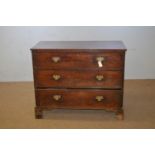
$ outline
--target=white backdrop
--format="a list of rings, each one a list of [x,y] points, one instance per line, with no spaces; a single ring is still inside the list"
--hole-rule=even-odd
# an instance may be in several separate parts
[[[155,27],[114,27],[116,26],[108,27],[87,27],[89,26],[81,27],[64,27],[59,27],[0,27],[0,81],[32,81],[33,77],[32,74],[32,70],[31,53],[29,49],[35,44],[39,41],[44,40],[122,40],[125,44],[128,50],[126,55],[125,78],[128,79],[155,79]]]

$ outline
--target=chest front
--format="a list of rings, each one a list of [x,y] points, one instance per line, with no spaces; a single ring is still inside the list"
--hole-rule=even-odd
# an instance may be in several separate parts
[[[117,118],[123,119],[123,93],[124,71],[124,61],[125,53],[126,49],[122,47],[118,48],[111,47],[105,48],[109,42],[99,42],[101,43],[91,42],[91,47],[93,43],[94,44],[100,45],[100,48],[95,45],[91,48],[89,48],[90,42],[86,42],[87,46],[82,47],[83,45],[83,41],[81,47],[79,41],[78,43],[74,42],[74,47],[72,42],[41,42],[37,47],[30,49],[32,50],[34,81],[36,102],[35,113],[36,118],[42,118],[42,110],[62,109],[101,109],[109,111],[112,111],[116,113]],[[103,48],[100,44],[104,45]],[[58,47],[61,45],[63,47]]]

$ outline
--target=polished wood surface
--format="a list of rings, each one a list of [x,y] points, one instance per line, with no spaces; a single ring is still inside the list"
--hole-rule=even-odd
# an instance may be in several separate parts
[[[124,67],[125,53],[126,49],[124,45],[121,41],[57,41],[51,41],[44,42],[39,42],[39,43],[31,49],[32,53],[33,66],[34,82],[35,89],[36,103],[35,112],[36,118],[42,118],[43,116],[42,111],[48,109],[62,108],[71,109],[102,109],[116,112],[117,119],[123,119],[123,94],[124,72]]]
[[[108,88],[117,89],[122,88],[122,78],[123,76],[122,71],[111,71],[93,70],[50,70],[37,70],[34,72],[35,76],[35,81],[36,87],[46,87],[65,88]],[[54,76],[59,76],[58,80],[54,78]],[[101,77],[101,79],[99,78],[97,77]]]
[[[49,89],[45,90],[41,89],[37,89],[39,90],[36,90],[37,100],[37,105],[42,107],[44,108],[48,107],[53,108],[62,108],[81,109],[102,109],[114,111],[118,111],[117,110],[121,101],[121,91],[119,90],[92,90],[74,89]],[[58,100],[54,100],[53,96],[55,95],[59,95],[62,97]],[[103,96],[103,100],[100,101],[96,100],[97,95],[98,96]]]
[[[95,69],[118,70],[122,70],[123,68],[123,63],[124,53],[120,52],[110,52],[112,53],[102,51],[100,52],[94,52],[88,53],[83,50],[83,52],[75,52],[77,53],[72,52],[68,52],[68,50],[61,50],[61,52],[60,53],[55,51],[56,50],[51,51],[51,52],[44,50],[44,52],[33,52],[33,59],[34,67],[38,69]],[[103,67],[101,68],[98,67],[97,58],[99,57],[104,57]],[[54,57],[58,57],[60,59],[59,62],[55,63],[53,60]]]
[[[79,49],[90,49],[88,50],[92,49],[95,50],[93,49],[111,50],[119,51],[124,50],[122,51],[126,50],[126,48],[123,43],[122,41],[40,41],[40,42],[35,45],[35,46],[31,48],[31,50],[35,50],[37,51],[38,49],[38,52],[42,50],[43,49],[47,49],[51,50],[56,49],[78,49],[73,51],[75,52],[78,52]],[[89,52],[91,52],[90,50]],[[93,50],[92,52],[94,52]]]

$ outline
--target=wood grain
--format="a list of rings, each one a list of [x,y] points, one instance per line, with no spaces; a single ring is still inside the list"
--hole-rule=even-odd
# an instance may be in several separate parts
[[[125,53],[126,49],[124,45],[121,41],[57,41],[50,42],[48,41],[41,41],[35,46],[31,49],[32,53],[33,69],[34,81],[36,104],[35,110],[35,114],[36,118],[42,118],[43,110],[48,109],[62,108],[71,109],[102,109],[106,110],[115,111],[117,118],[123,119],[123,94],[124,72]],[[96,76],[100,77],[103,76],[103,80],[97,80]],[[102,61],[99,62],[98,57],[102,58]]]
[[[85,70],[87,71],[79,70],[36,70],[35,73],[35,81],[36,87],[49,88],[49,87],[62,88],[96,88],[121,89],[122,87],[122,78],[123,74],[122,71],[112,71],[94,70]],[[100,81],[96,79],[96,75],[103,76],[103,79]],[[52,77],[55,75],[59,75],[60,77],[60,79],[56,80]]]
[[[41,106],[42,107],[48,107],[52,109],[55,108],[60,108],[87,109],[98,109],[115,110],[119,107],[121,100],[121,98],[122,94],[120,90],[95,90],[71,89],[50,89],[46,90],[42,89],[38,89],[36,90],[37,98],[37,105]],[[61,95],[61,99],[57,101],[56,102],[53,98],[53,95]],[[100,101],[100,102],[96,100],[96,96],[102,96],[104,97],[103,101]]]
[[[69,52],[65,50],[60,50],[63,52],[56,52],[54,49],[51,53],[45,50],[42,52],[34,52],[33,54],[33,58],[34,68],[37,69],[80,69],[84,70],[82,69],[88,70],[86,69],[112,70],[122,70],[123,68],[123,61],[124,55],[121,51],[120,53],[112,52],[112,53],[100,51],[101,52],[96,52],[86,53],[85,51],[76,53],[72,51],[73,52]],[[98,57],[104,57],[105,59],[103,63],[103,67],[99,68],[98,63],[96,59]],[[60,61],[56,63],[51,59],[54,57],[60,57]]]

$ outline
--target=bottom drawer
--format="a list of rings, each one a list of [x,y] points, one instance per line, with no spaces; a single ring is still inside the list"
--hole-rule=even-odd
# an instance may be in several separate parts
[[[77,89],[39,89],[37,90],[36,91],[36,98],[37,106],[45,107],[50,108],[60,108],[83,109],[100,109],[115,110],[119,107],[121,106],[122,98],[122,91],[120,90],[97,90]]]

